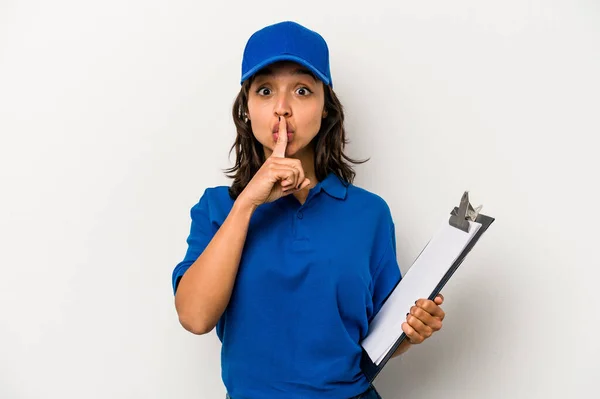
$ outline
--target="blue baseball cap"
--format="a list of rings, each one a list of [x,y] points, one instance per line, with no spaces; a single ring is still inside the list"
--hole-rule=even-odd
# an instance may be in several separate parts
[[[329,59],[329,50],[326,42],[321,35],[295,22],[287,21],[267,26],[256,32],[249,39],[243,53],[241,84],[264,67],[279,61],[292,61],[302,65],[308,69],[327,85],[333,87],[330,70]]]

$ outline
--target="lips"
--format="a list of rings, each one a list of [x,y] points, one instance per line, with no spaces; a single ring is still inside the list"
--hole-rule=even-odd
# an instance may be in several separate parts
[[[279,132],[279,126],[276,126],[272,131],[273,134],[275,134]],[[288,134],[293,133],[294,133],[294,129],[292,128],[287,128],[287,132]]]
[[[279,132],[277,131],[273,133],[273,137],[274,141],[277,141],[279,137]],[[294,133],[289,131],[287,132],[288,142],[292,140],[293,134]]]
[[[286,126],[288,134],[290,133],[294,133],[295,131],[294,127],[286,120],[287,123]],[[279,121],[278,121],[273,125],[272,132],[274,134],[275,134],[279,132]]]

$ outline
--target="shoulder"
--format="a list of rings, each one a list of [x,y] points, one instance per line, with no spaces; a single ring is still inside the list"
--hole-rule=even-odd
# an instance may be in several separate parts
[[[211,202],[226,202],[233,201],[229,194],[229,186],[221,185],[217,186],[213,186],[205,188],[203,193],[199,201],[205,200]]]
[[[347,200],[360,207],[365,211],[371,213],[375,213],[384,217],[392,217],[391,209],[388,203],[380,194],[352,184],[347,184]]]
[[[191,209],[192,214],[202,212],[213,216],[211,218],[217,219],[224,214],[226,215],[230,211],[234,201],[229,194],[229,186],[213,186],[205,188],[201,196],[195,205]]]

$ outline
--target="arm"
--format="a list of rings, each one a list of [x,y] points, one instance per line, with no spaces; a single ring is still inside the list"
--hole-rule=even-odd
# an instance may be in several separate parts
[[[274,201],[283,196],[306,189],[311,181],[305,177],[301,161],[297,159],[285,158],[287,143],[287,127],[285,118],[280,118],[280,134],[271,154],[238,197],[227,217],[214,236],[196,260],[183,275],[176,290],[175,303],[180,322],[185,329],[196,334],[204,334],[210,332],[215,326],[228,305],[231,296],[248,231],[250,220],[257,207],[264,203]]]
[[[209,332],[214,328],[229,302],[237,273],[251,217],[256,207],[239,199],[234,204],[229,214],[206,248],[185,273],[179,283],[175,296],[175,305],[180,322],[185,329],[195,334],[204,334]]]

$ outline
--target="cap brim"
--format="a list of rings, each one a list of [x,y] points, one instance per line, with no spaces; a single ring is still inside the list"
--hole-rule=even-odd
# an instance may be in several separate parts
[[[331,85],[331,81],[311,64],[305,60],[299,57],[292,55],[288,54],[284,54],[273,57],[267,59],[258,64],[251,69],[242,76],[240,83],[241,84],[260,70],[274,63],[281,61],[292,61],[304,66],[317,76],[319,79],[327,85]]]

